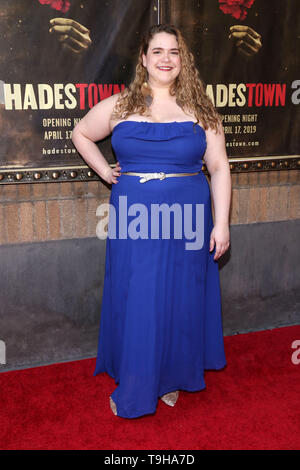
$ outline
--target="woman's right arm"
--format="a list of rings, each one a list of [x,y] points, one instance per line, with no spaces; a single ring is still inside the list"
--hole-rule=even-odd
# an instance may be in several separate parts
[[[103,139],[111,134],[111,127],[110,123],[111,119],[111,115],[115,104],[120,94],[113,95],[98,103],[84,116],[74,128],[72,132],[72,141],[81,156],[85,161],[89,167],[93,169],[103,180],[110,184],[119,182],[115,177],[120,176],[120,167],[118,161],[115,168],[111,168],[107,161],[99,149],[95,142]]]

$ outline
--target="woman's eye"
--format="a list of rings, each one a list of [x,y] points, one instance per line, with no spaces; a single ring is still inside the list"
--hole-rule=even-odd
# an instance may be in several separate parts
[[[179,54],[179,52],[177,51],[170,51],[171,56],[172,55],[174,55],[178,56]],[[156,51],[153,51],[153,54],[158,55],[156,54],[160,54],[163,52],[159,50]]]

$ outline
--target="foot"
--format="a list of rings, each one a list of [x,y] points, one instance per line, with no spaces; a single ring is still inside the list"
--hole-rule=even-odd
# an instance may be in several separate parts
[[[114,414],[115,415],[117,415],[117,410],[115,402],[113,401],[111,397],[109,397],[110,402],[110,406],[112,411]]]
[[[163,402],[168,405],[173,407],[176,403],[179,395],[179,391],[174,391],[176,392],[171,392],[164,395],[160,397]]]

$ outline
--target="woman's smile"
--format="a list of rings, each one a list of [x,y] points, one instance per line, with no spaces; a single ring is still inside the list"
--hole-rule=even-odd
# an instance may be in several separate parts
[[[157,68],[160,70],[165,71],[169,71],[173,69],[173,67],[169,66],[158,66]]]

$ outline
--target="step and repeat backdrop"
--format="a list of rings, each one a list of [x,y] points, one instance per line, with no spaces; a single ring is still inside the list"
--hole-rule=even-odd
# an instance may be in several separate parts
[[[135,69],[139,45],[143,34],[151,24],[168,22],[180,28],[195,57],[195,63],[206,86],[206,90],[223,119],[228,156],[233,171],[291,168],[299,167],[300,127],[300,82],[299,59],[300,29],[300,3],[295,0],[0,0],[0,59],[1,63],[0,90],[0,183],[89,179],[98,178],[86,165],[72,144],[71,133],[74,126],[96,103],[124,89],[131,82]],[[115,164],[109,138],[97,143],[110,163]]]

